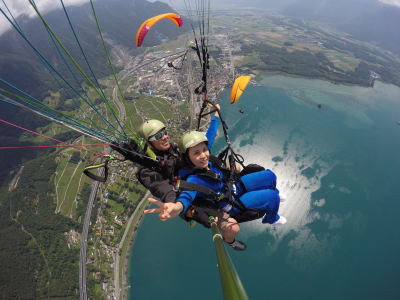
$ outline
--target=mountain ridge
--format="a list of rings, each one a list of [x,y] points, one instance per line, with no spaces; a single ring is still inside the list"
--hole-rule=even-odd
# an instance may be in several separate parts
[[[284,15],[289,17],[309,20],[327,23],[341,31],[345,32],[353,36],[357,39],[374,43],[400,56],[400,35],[398,35],[397,30],[400,26],[400,8],[374,0],[351,0],[353,1],[339,0],[334,1],[328,0],[303,0],[290,4],[280,11]]]
[[[38,97],[44,97],[48,89],[54,89],[55,84],[38,57],[19,35],[16,30],[9,30],[0,37],[0,77],[10,82],[16,86]],[[145,19],[158,14],[174,11],[167,4],[160,2],[151,3],[145,0],[116,0],[112,4],[106,1],[95,1],[95,8],[103,35],[109,40],[128,49],[133,55],[143,50],[136,48],[135,43],[136,30]],[[87,3],[81,6],[67,8],[71,21],[95,73],[102,77],[111,73],[108,69],[104,52],[91,11],[90,4]],[[74,80],[60,59],[48,34],[44,28],[39,18],[30,19],[27,21],[21,16],[17,21],[26,35],[53,65],[65,76],[68,81]],[[89,73],[69,26],[63,10],[54,10],[44,16],[54,31],[84,70]],[[161,43],[161,37],[172,39],[178,36],[178,32],[173,24],[165,23],[165,26],[157,26],[150,31],[144,45],[151,46]],[[28,71],[23,77],[18,74],[27,67],[32,71],[31,76]],[[121,30],[121,28],[128,28],[131,30]]]

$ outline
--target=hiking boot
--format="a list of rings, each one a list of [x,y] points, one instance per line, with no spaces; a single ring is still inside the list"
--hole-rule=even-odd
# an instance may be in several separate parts
[[[239,251],[243,251],[246,250],[247,247],[246,244],[238,240],[235,240],[231,243],[226,243],[230,246],[235,250]]]

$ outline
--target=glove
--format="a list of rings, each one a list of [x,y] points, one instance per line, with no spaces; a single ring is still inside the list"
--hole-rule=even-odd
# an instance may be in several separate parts
[[[139,144],[135,141],[131,139],[130,139],[128,143],[124,142],[117,144],[111,144],[110,147],[114,150],[121,154],[126,158],[124,159],[128,159],[132,160],[135,156],[134,154],[138,154],[145,155]]]

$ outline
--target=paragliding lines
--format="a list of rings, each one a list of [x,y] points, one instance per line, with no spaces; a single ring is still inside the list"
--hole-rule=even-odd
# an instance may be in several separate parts
[[[85,151],[90,152],[99,156],[103,156],[98,154],[97,153],[87,149],[81,148],[75,144],[66,144],[64,145],[41,145],[21,146],[2,146],[1,145],[0,150],[22,149],[26,149],[41,148],[77,148]],[[108,146],[111,144],[82,144],[82,146]]]
[[[80,98],[92,108],[102,119],[107,125],[112,127],[113,128],[118,131],[113,125],[113,124],[108,121],[96,108],[91,102],[84,99],[76,89],[57,71],[41,53],[31,42],[25,35],[9,18],[1,8],[0,7],[0,12],[6,17],[9,22],[14,28],[29,45],[41,59],[43,63],[47,66],[61,78],[64,83],[76,93],[76,95]],[[33,6],[35,5],[31,3]],[[56,40],[58,40],[57,37]]]
[[[37,107],[31,103],[28,99],[15,95],[15,97],[22,99],[26,102],[27,106],[13,100],[8,100],[0,98],[0,101],[19,107],[25,108],[31,110],[31,111],[40,115],[52,121],[58,122],[63,125],[75,131],[93,138],[98,140],[103,141],[107,140],[107,138],[92,131],[90,128],[86,129],[82,128],[74,123],[72,118],[72,122],[60,119],[58,116],[53,115],[42,109]],[[5,90],[0,90],[1,93]],[[111,140],[108,141],[111,142]]]
[[[115,113],[115,112],[107,98],[103,97],[103,96],[99,90],[82,69],[69,52],[61,42],[60,40],[43,17],[36,6],[33,2],[32,0],[28,0],[31,5],[34,9],[39,17],[42,21],[45,27],[49,30],[51,34],[54,38],[59,46],[61,47],[63,51],[82,75],[89,84],[95,91],[105,103],[112,113],[118,124],[122,130],[126,138],[127,136],[120,122]],[[103,119],[106,120],[101,114],[100,114]],[[112,127],[117,130],[113,125]]]
[[[69,24],[72,32],[78,45],[83,57],[95,81],[97,86],[101,92],[104,97],[105,97],[104,92],[101,87],[95,75],[91,66],[83,49],[77,35],[69,17],[69,16],[63,2],[63,0],[60,0],[61,3],[65,14]]]
[[[45,28],[59,56],[68,70],[70,74],[71,74],[80,90],[83,91],[87,99],[89,99],[89,98],[86,92],[82,87],[80,83],[75,74],[69,65],[64,56],[61,52],[53,37],[47,28]]]
[[[16,98],[24,102],[29,106],[35,111],[48,117],[52,119],[56,119],[63,124],[67,123],[75,128],[79,128],[81,130],[86,131],[93,135],[110,140],[110,137],[107,137],[105,133],[101,131],[96,131],[91,128],[86,126],[81,123],[89,124],[83,121],[80,122],[76,119],[52,108],[41,101],[35,98],[21,90],[4,80],[0,78],[0,82],[1,82],[16,90],[24,95],[28,97],[28,98],[23,97],[10,92],[0,88],[0,93],[4,95]],[[62,119],[59,115],[60,115],[67,119],[67,120]],[[50,111],[56,114],[56,115],[49,113]],[[115,137],[111,136],[111,139]],[[29,100],[29,98],[33,100]]]
[[[84,112],[77,101],[76,100],[70,93],[68,89],[63,86],[57,78],[57,77],[54,76],[54,71],[49,67],[49,63],[39,56],[40,59],[42,63],[46,68],[51,76],[57,83],[60,88],[63,89],[74,102],[79,108],[83,113],[85,113]],[[16,27],[18,27],[20,35],[21,33],[23,34],[22,28],[21,28],[9,9],[4,0],[2,0],[3,3],[11,16]],[[59,49],[57,47],[57,51],[59,52]],[[60,53],[59,53],[60,57],[62,57],[63,58]],[[10,19],[9,22],[11,23]],[[67,67],[69,67],[68,64]],[[54,44],[54,39],[53,42]]]
[[[68,13],[64,4],[63,0],[60,0],[61,3],[66,17],[72,32],[77,43],[84,59],[97,86],[104,98],[106,98],[106,97],[103,90],[100,85],[96,76],[93,71],[92,67],[91,66],[80,42],[76,32],[73,26]]]
[[[6,3],[4,0],[2,0],[3,3],[9,13],[17,27],[22,31],[21,28],[11,12]]]
[[[4,147],[0,147],[0,149],[4,150],[5,149],[14,149],[35,148],[40,148],[51,147],[55,148],[60,147],[72,147],[94,154],[98,157],[99,156],[106,156],[106,154],[95,152],[84,147],[85,146],[107,146],[110,144],[90,144],[78,145],[70,144],[66,144],[64,145],[54,145],[36,146],[38,145],[30,146],[26,146]],[[40,136],[49,140],[64,144],[65,142],[62,141],[45,135],[40,133],[23,127],[12,123],[2,119],[0,119],[0,122],[19,129],[30,133],[36,135]]]
[[[116,74],[112,64],[108,49],[104,41],[100,26],[98,20],[92,0],[90,0],[91,7],[92,9],[93,15],[95,19],[98,31],[107,57],[108,63],[112,72],[114,78],[120,95],[124,102],[125,98],[123,94]],[[116,116],[115,112],[112,108],[111,111],[114,116],[117,120],[119,125],[123,131],[126,137],[127,137],[126,133],[125,133],[124,129]],[[104,99],[106,99],[105,96]]]

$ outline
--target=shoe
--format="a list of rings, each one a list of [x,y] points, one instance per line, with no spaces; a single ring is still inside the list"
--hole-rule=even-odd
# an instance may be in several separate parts
[[[226,243],[230,246],[235,250],[238,251],[242,251],[246,250],[247,247],[246,244],[240,241],[235,239],[232,243]]]
[[[287,219],[285,217],[281,216],[280,217],[275,223],[272,224],[275,225],[282,225],[287,223]]]
[[[280,201],[281,202],[282,202],[286,201],[287,197],[286,194],[282,193],[279,193]]]

